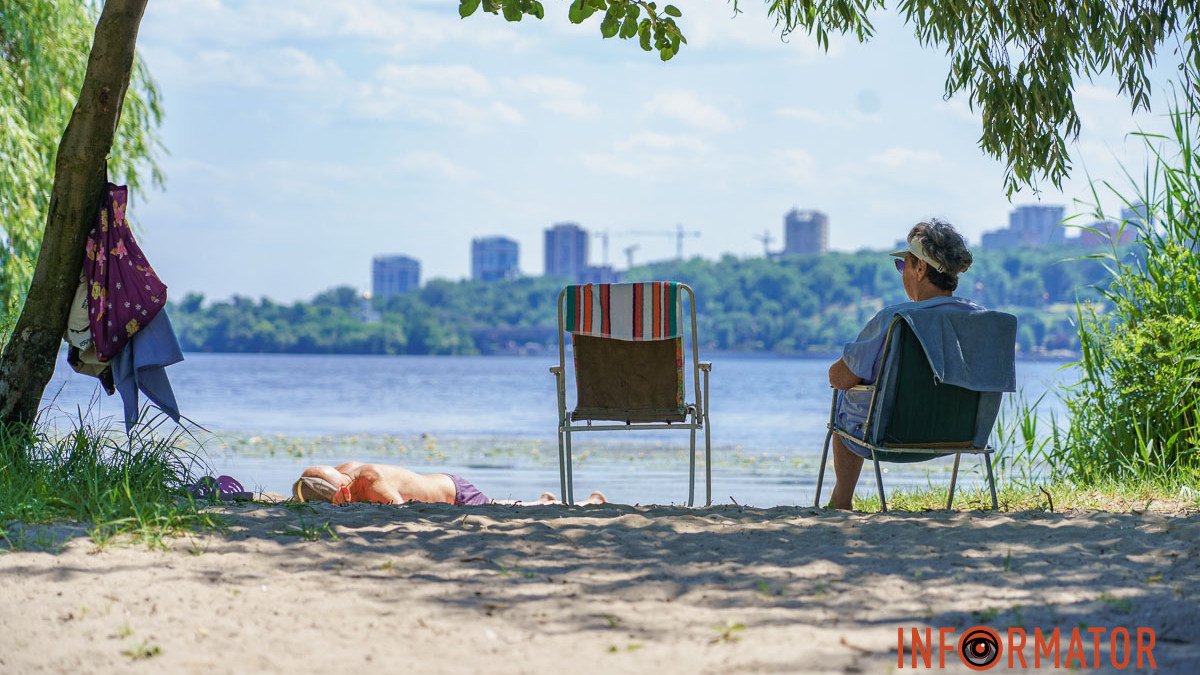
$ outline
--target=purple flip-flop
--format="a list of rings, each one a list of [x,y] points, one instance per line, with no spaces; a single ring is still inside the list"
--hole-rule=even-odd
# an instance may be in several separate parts
[[[240,482],[228,475],[222,475],[214,479],[210,476],[204,476],[187,488],[194,498],[220,501],[224,500],[237,501],[252,500],[254,495],[252,491],[246,491]]]

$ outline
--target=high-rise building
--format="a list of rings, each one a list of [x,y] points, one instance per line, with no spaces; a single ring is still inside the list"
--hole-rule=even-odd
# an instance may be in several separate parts
[[[545,230],[545,276],[562,278],[574,281],[581,279],[586,273],[588,254],[588,232],[576,223],[565,222],[556,224]]]
[[[1078,240],[1078,245],[1090,248],[1124,244],[1132,242],[1136,236],[1136,225],[1130,221],[1124,224],[1110,221],[1096,221],[1081,231]]]
[[[1021,246],[1059,245],[1064,242],[1065,232],[1061,223],[1064,216],[1064,207],[1057,205],[1042,205],[1034,204],[1018,206],[1009,214],[1009,228],[1013,233]]]
[[[472,280],[490,282],[499,280],[516,278],[519,274],[519,244],[514,240],[499,236],[472,239],[471,249]]]
[[[1014,230],[1006,229],[997,230],[984,233],[981,237],[981,247],[988,250],[1007,249],[1017,248],[1021,243]]]
[[[829,222],[826,213],[814,210],[801,210],[794,208],[784,216],[785,240],[783,254],[788,255],[812,255],[824,253],[828,248],[828,234]]]
[[[420,284],[420,262],[413,258],[402,255],[375,256],[372,265],[372,293],[374,297],[386,297],[407,292],[419,288]]]
[[[1148,222],[1148,213],[1146,206],[1140,202],[1135,202],[1129,207],[1125,207],[1121,209],[1121,220],[1127,223],[1127,228],[1132,229],[1137,229],[1137,226]],[[1153,224],[1150,218],[1149,224]]]
[[[619,283],[622,278],[622,274],[616,271],[612,265],[606,265],[592,266],[590,265],[585,268],[581,278],[576,280],[585,283],[594,283],[598,284],[609,283]]]
[[[1019,206],[1009,213],[1009,226],[1004,229],[987,232],[982,235],[981,247],[985,249],[1006,249],[1066,244],[1065,229],[1062,223],[1064,212],[1064,206],[1032,204]]]

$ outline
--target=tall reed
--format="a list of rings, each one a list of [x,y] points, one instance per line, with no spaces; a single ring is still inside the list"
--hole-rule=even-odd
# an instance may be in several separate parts
[[[1127,207],[1141,213],[1119,226],[1136,230],[1137,243],[1132,254],[1118,244],[1120,234],[1114,234],[1109,249],[1097,255],[1112,271],[1112,283],[1101,291],[1105,302],[1077,304],[1078,331],[1081,343],[1080,380],[1064,390],[1064,401],[1071,415],[1067,433],[1054,439],[1046,458],[1050,469],[1084,485],[1115,479],[1195,480],[1200,469],[1200,235],[1200,102],[1190,90],[1171,108],[1171,135],[1138,134],[1151,152],[1151,160],[1142,177],[1129,176],[1133,191],[1120,191],[1107,182],[1092,186],[1096,204],[1102,189],[1119,196]],[[1104,211],[1098,207],[1093,215],[1104,221]]]

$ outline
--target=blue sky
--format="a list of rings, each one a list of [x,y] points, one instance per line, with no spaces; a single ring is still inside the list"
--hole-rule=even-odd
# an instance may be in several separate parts
[[[888,247],[921,217],[950,219],[974,243],[982,232],[1004,226],[1011,206],[1003,192],[1003,167],[977,148],[981,124],[962,98],[942,100],[947,57],[918,46],[911,31],[890,14],[877,18],[878,36],[866,45],[837,38],[826,55],[805,35],[782,42],[759,4],[749,1],[736,19],[723,1],[679,2],[689,43],[669,64],[625,41],[600,39],[598,24],[569,25],[564,0],[548,0],[546,20],[510,24],[488,14],[460,20],[452,0],[174,0],[149,3],[138,45],[165,98],[166,188],[134,203],[145,249],[176,298],[195,290],[214,300],[237,294],[291,302],[343,283],[368,290],[371,257],[383,253],[404,253],[422,260],[424,277],[465,278],[472,237],[502,234],[519,240],[523,273],[542,273],[542,230],[557,221],[577,221],[594,232],[611,232],[609,261],[624,267],[623,247],[637,245],[636,262],[672,257],[673,237],[621,235],[627,231],[672,230],[678,222],[702,235],[685,240],[686,255],[761,255],[764,229],[781,245],[783,214],[794,205],[830,214],[830,245],[839,250]],[[1062,193],[1046,189],[1041,202],[1071,204],[1090,195],[1084,175],[1120,179],[1119,162],[1138,168],[1145,162],[1140,140],[1125,137],[1133,129],[1164,130],[1165,77],[1158,77],[1153,113],[1133,116],[1111,82],[1081,83],[1075,95],[1085,129],[1075,149],[1076,173]],[[1014,197],[1014,205],[1038,201],[1027,189]],[[601,262],[599,239],[593,241],[592,262]]]

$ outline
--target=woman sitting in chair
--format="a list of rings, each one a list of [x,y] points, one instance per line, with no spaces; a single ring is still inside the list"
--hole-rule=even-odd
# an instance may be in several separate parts
[[[843,356],[829,368],[829,384],[841,391],[837,407],[837,426],[861,439],[870,401],[870,393],[850,391],[856,385],[873,383],[879,372],[881,356],[889,324],[897,312],[910,309],[981,310],[980,306],[969,300],[954,296],[960,274],[969,268],[974,260],[962,236],[948,223],[934,218],[914,225],[907,237],[907,248],[891,253],[910,302],[885,307],[872,318],[854,341],[845,346]],[[834,434],[832,438],[836,480],[829,506],[836,509],[851,509],[853,497],[864,459],[871,456],[869,449]]]

